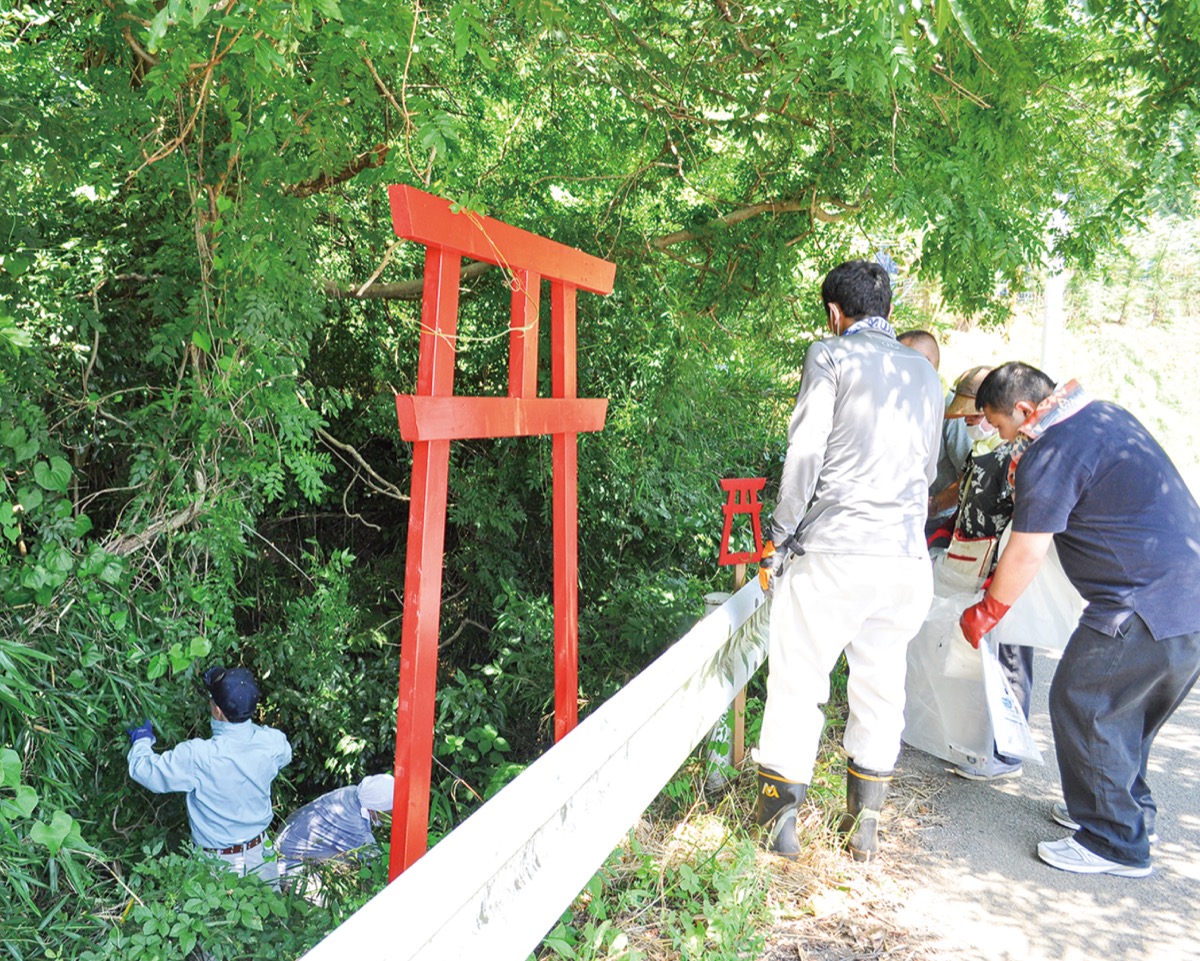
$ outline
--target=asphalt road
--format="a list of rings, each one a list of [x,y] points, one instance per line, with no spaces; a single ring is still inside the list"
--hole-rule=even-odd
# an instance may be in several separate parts
[[[1049,819],[1050,803],[1061,798],[1046,696],[1058,656],[1037,655],[1032,726],[1046,765],[1026,764],[1021,778],[989,783],[971,782],[947,773],[947,762],[906,747],[900,763],[901,772],[923,775],[939,787],[929,804],[931,813],[911,840],[916,847],[898,867],[911,893],[903,910],[905,924],[926,933],[938,956],[975,961],[1200,961],[1200,736],[1200,687],[1193,692],[1157,737],[1150,765],[1150,782],[1159,808],[1157,828],[1162,840],[1153,850],[1154,872],[1145,879],[1077,875],[1053,869],[1036,858],[1036,843],[1065,836],[1068,832]]]

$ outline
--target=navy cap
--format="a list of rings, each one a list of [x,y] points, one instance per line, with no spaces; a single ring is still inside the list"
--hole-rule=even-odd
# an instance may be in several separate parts
[[[252,674],[248,669],[240,667],[228,668],[217,666],[207,670],[204,675],[205,686],[213,700],[228,720],[233,723],[240,723],[250,718],[258,704],[260,692]]]

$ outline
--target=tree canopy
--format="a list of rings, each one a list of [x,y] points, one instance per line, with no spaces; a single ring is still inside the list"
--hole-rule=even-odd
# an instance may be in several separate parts
[[[33,919],[7,936],[20,952],[38,954],[40,919],[72,898],[125,899],[94,857],[136,864],[141,846],[179,837],[183,807],[126,782],[122,725],[150,713],[169,740],[188,736],[204,719],[194,677],[214,660],[247,662],[263,677],[267,718],[288,731],[297,750],[281,805],[390,763],[410,456],[396,429],[392,392],[413,386],[421,284],[420,250],[393,237],[383,186],[405,182],[618,263],[613,295],[580,298],[580,393],[611,398],[607,428],[581,442],[581,698],[599,701],[679,632],[712,582],[719,517],[716,477],[778,474],[784,419],[804,346],[823,326],[816,283],[841,258],[885,254],[899,265],[898,285],[936,287],[952,309],[987,316],[1031,282],[1049,252],[1085,266],[1153,208],[1188,209],[1200,178],[1200,4],[1195,0],[919,0],[791,4],[520,0],[85,0],[70,4],[21,2],[0,13],[0,633],[0,847],[21,870],[0,881],[0,906]],[[498,785],[547,740],[551,688],[548,446],[533,439],[456,445],[453,457],[437,750],[445,772],[433,809],[438,831]],[[464,392],[504,391],[503,276],[481,264],[466,267],[457,376]],[[85,912],[66,910],[75,954],[107,935]],[[912,296],[897,303],[900,324],[935,322]]]

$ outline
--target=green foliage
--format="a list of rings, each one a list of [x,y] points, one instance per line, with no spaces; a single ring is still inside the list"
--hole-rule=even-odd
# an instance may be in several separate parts
[[[305,564],[297,585],[293,577],[274,572],[257,586],[270,605],[262,614],[265,625],[257,632],[255,666],[271,694],[273,720],[286,732],[293,747],[294,760],[285,773],[292,783],[333,787],[388,767],[387,732],[395,727],[396,660],[388,655],[388,641],[379,631],[363,627],[359,610],[350,597],[349,573],[356,559],[347,550],[336,550],[326,559],[317,550],[299,559]],[[303,725],[292,722],[304,717]]]
[[[822,327],[815,283],[835,260],[889,246],[910,282],[938,285],[950,305],[996,313],[998,281],[1022,290],[1051,240],[1072,264],[1089,264],[1150,208],[1190,213],[1198,168],[1195,4],[1045,2],[1017,10],[994,0],[772,6],[469,0],[425,7],[400,0],[309,0],[279,4],[85,0],[71,5],[8,4],[0,19],[0,433],[0,740],[22,760],[21,784],[38,793],[41,827],[15,819],[7,850],[25,880],[9,939],[27,954],[53,929],[76,955],[98,903],[115,901],[120,884],[76,853],[88,844],[131,877],[146,842],[183,835],[183,804],[129,786],[122,728],[150,715],[168,745],[205,730],[197,673],[215,660],[253,667],[266,693],[260,718],[288,732],[297,756],[276,789],[281,809],[391,763],[411,452],[398,438],[392,393],[414,389],[419,322],[420,247],[395,243],[383,185],[408,183],[618,263],[614,294],[579,297],[579,392],[610,399],[605,431],[579,439],[580,707],[596,706],[699,616],[701,594],[729,581],[715,566],[723,476],[778,476],[784,428],[802,352]],[[439,665],[435,831],[445,831],[548,744],[552,682],[552,517],[549,442],[521,439],[453,445]],[[460,298],[456,391],[494,396],[506,392],[508,285],[496,270],[466,282]],[[898,311],[915,326],[930,326],[933,307],[907,301]],[[1181,298],[1162,259],[1163,313]],[[1068,228],[1048,239],[1049,214],[1066,204]],[[547,303],[538,350],[551,354]]]
[[[764,931],[769,914],[766,904],[768,872],[758,856],[756,841],[733,828],[714,847],[698,844],[691,850],[676,852],[669,858],[648,849],[633,835],[625,847],[614,854],[543,942],[539,958],[595,959],[616,957],[645,958],[650,955],[628,932],[627,918],[637,917],[637,929],[656,931],[655,947],[666,950],[672,957],[734,959],[757,956],[765,941]]]
[[[1194,316],[1200,309],[1200,228],[1195,220],[1172,216],[1150,218],[1145,229],[1128,238],[1124,244],[1100,257],[1091,271],[1073,276],[1070,283],[1070,320],[1076,326],[1106,322],[1133,325],[1170,323],[1174,319]]]
[[[0,943],[12,958],[50,957],[65,944],[85,943],[95,934],[93,923],[86,917],[73,917],[68,907],[80,897],[90,895],[98,888],[92,858],[96,851],[82,838],[80,824],[67,812],[47,804],[37,789],[23,780],[22,756],[7,746],[0,748],[0,856],[6,868],[0,878],[0,907],[6,920]],[[52,930],[47,928],[50,922],[57,920]]]
[[[96,950],[83,952],[80,961],[96,961],[117,957],[139,961],[185,961],[197,948],[214,961],[243,961],[299,957],[320,939],[327,925],[341,917],[350,905],[340,903],[335,907],[314,908],[305,899],[278,892],[256,877],[239,878],[214,859],[162,853],[161,844],[148,848],[142,861],[122,888],[128,898],[115,922],[107,926],[105,938]]]

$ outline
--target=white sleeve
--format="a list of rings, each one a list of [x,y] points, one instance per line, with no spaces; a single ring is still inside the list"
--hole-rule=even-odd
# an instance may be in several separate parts
[[[788,430],[788,446],[781,478],[779,497],[772,519],[772,538],[778,546],[795,533],[815,493],[833,424],[837,388],[836,375],[828,349],[819,341],[810,345],[805,357],[799,394]]]

